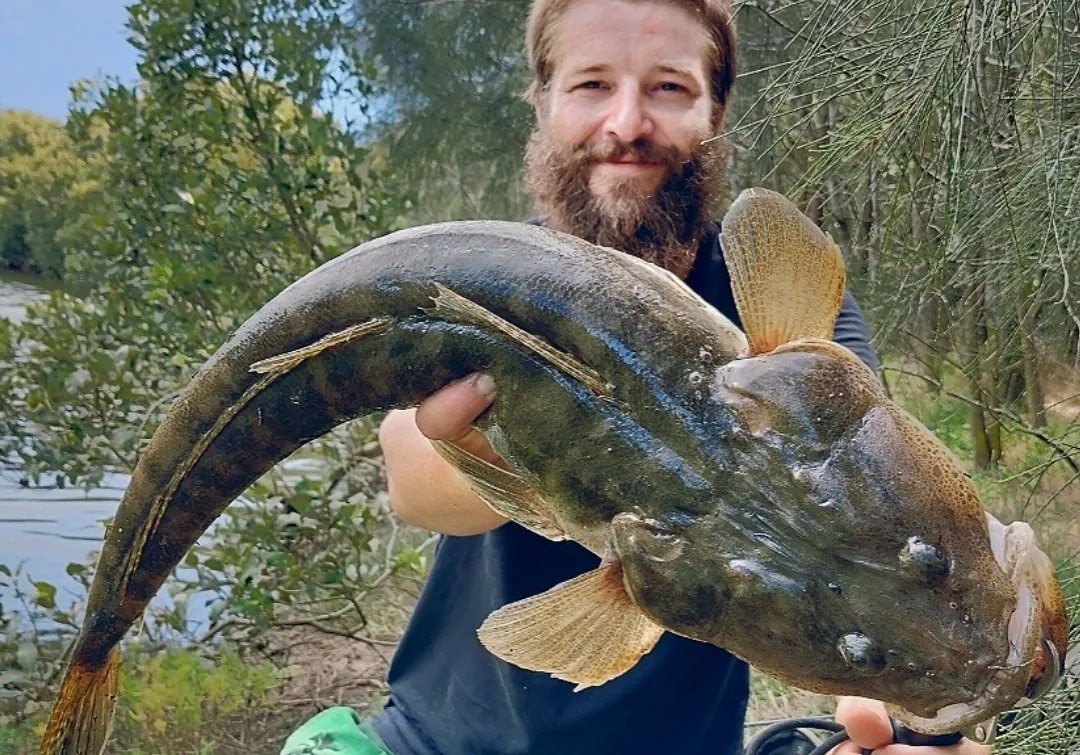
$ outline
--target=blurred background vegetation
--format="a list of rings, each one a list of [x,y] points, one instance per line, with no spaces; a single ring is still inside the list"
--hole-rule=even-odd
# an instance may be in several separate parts
[[[0,464],[22,489],[96,488],[110,475],[128,473],[179,389],[234,328],[292,280],[359,243],[412,224],[477,216],[524,220],[532,211],[520,181],[520,158],[533,121],[521,96],[527,81],[522,51],[527,0],[149,0],[129,6],[128,34],[139,53],[139,85],[73,83],[70,113],[62,124],[28,112],[0,111],[0,266],[49,291],[22,306],[19,322],[0,319]],[[1029,520],[1057,565],[1076,616],[1080,603],[1080,516],[1080,10],[1066,0],[801,0],[736,2],[742,68],[728,120],[728,198],[752,184],[782,190],[833,235],[845,252],[851,284],[870,319],[889,391],[955,451],[998,518]],[[396,522],[386,503],[374,418],[342,426],[266,476],[203,539],[168,586],[169,599],[130,637],[120,717],[110,753],[274,753],[288,731],[317,709],[336,703],[365,709],[382,701],[384,668],[425,572],[433,538]],[[31,753],[84,604],[60,600],[55,582],[39,579],[0,556],[0,752]],[[1001,753],[1069,753],[1080,745],[1080,707],[1075,686],[1065,685],[1057,695],[1013,718],[996,745]],[[831,702],[755,677],[753,719],[830,709]],[[68,565],[67,574],[84,589],[93,573],[93,553]]]

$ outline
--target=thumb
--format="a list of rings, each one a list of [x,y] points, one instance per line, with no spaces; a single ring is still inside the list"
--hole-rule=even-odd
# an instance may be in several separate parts
[[[444,440],[452,442],[467,451],[493,462],[498,458],[481,433],[474,429],[473,422],[490,406],[497,392],[493,377],[484,373],[476,373],[464,379],[451,383],[432,394],[416,408],[415,424],[422,434],[432,440]]]
[[[837,722],[844,726],[852,742],[860,748],[871,750],[885,746],[893,742],[892,725],[884,705],[879,701],[856,697],[839,697],[834,717]]]

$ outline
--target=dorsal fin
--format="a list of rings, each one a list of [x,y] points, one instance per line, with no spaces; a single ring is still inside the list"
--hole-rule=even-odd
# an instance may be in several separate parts
[[[733,203],[723,219],[720,241],[731,279],[735,302],[753,355],[766,353],[786,343],[804,338],[831,339],[844,293],[845,275],[843,259],[834,241],[783,195],[764,189],[754,188],[743,191]]]

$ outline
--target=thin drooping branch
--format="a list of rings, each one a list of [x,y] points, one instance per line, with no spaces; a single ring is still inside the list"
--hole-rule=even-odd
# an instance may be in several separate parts
[[[1080,466],[1073,458],[1073,454],[1080,454],[1080,445],[1067,444],[1051,437],[1041,430],[1035,429],[1014,413],[1000,407],[993,406],[947,388],[942,382],[920,373],[886,365],[882,370],[900,375],[918,378],[942,393],[972,406],[976,406],[998,418],[1005,418],[1012,422],[1017,430],[1039,440],[1050,448],[1076,473],[1080,474]]]

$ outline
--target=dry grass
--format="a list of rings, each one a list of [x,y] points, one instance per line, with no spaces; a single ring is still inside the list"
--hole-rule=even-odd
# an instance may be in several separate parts
[[[386,673],[394,648],[392,640],[380,640],[377,645],[330,634],[308,627],[296,627],[275,633],[264,653],[281,669],[282,685],[277,703],[299,722],[319,711],[332,706],[347,706],[356,710],[363,716],[378,710],[388,689],[385,683]]]

